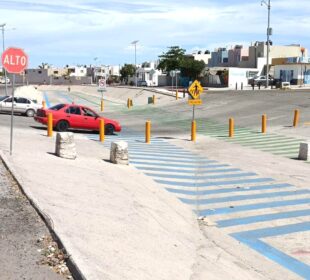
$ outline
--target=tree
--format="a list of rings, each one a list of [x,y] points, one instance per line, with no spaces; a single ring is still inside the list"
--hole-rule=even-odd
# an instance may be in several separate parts
[[[167,52],[159,56],[160,61],[158,66],[157,68],[167,72],[169,73],[170,71],[175,70],[180,68],[181,62],[184,58],[185,52],[185,50],[177,46],[171,46]]]
[[[41,69],[47,69],[52,67],[47,63],[42,62],[41,65],[38,66],[40,70]]]
[[[206,66],[205,62],[201,60],[199,61],[194,59],[193,57],[185,56],[182,60],[180,64],[180,69],[182,77],[183,76],[188,77],[191,79],[198,79],[202,72],[205,68]]]
[[[136,71],[136,69],[134,65],[130,64],[126,64],[121,68],[120,72],[121,76],[121,80],[124,81],[125,81],[126,85],[128,83],[128,79],[130,76],[134,76]]]

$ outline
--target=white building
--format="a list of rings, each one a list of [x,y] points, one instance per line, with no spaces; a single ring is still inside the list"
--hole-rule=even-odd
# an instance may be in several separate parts
[[[146,82],[148,86],[158,86],[161,84],[160,83],[159,79],[162,74],[162,71],[157,69],[157,62],[144,62],[141,67],[137,69],[138,82],[140,81],[144,81]]]
[[[283,64],[279,64],[274,66],[275,71],[274,76],[275,80],[281,82],[288,82],[291,84],[295,85],[299,85],[310,84],[310,58],[306,57],[300,57],[296,58],[288,58]]]
[[[192,55],[196,61],[197,60],[200,61],[200,60],[204,61],[207,66],[210,58],[211,60],[211,52],[208,50],[203,50],[205,51],[199,50],[194,52],[193,51]]]
[[[68,72],[68,75],[71,77],[86,77],[87,75],[87,67],[83,66],[68,66],[67,68]]]

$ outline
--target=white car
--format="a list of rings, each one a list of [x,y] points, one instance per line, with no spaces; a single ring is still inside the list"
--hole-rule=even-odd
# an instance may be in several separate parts
[[[28,98],[20,97],[14,97],[13,107],[14,109],[14,113],[17,113],[24,114],[29,117],[33,117],[36,113],[38,109],[42,108],[42,105],[37,104],[36,101],[32,100]],[[12,108],[12,97],[10,96],[1,96],[0,99],[0,112],[11,112]]]
[[[5,84],[5,77],[1,77],[0,80],[0,84]],[[10,83],[10,79],[8,78],[6,78],[6,83],[9,84]]]
[[[257,85],[265,85],[267,81],[266,76],[257,76],[253,78],[254,84]],[[269,76],[269,83],[270,85],[273,81],[273,78]]]

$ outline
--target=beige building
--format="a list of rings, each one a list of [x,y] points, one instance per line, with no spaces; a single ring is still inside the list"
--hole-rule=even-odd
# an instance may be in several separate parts
[[[297,57],[301,57],[302,55],[307,56],[307,52],[306,48],[302,54],[302,50],[303,48],[299,45],[277,46],[270,45],[269,58],[269,63],[271,64],[273,58],[280,58]],[[249,56],[248,63],[247,67],[252,68],[258,68],[258,67],[257,63],[259,58],[266,58],[267,56],[267,45],[263,42],[256,42],[255,44],[249,47]]]

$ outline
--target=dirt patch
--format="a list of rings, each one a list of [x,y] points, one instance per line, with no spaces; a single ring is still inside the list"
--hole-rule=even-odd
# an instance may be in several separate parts
[[[61,256],[61,251],[54,244],[47,228],[37,213],[26,198],[20,191],[18,186],[0,160],[0,253],[1,274],[0,279],[46,279],[53,280],[70,279],[71,276],[65,264],[66,255]],[[44,260],[48,258],[43,255],[47,252],[45,240],[49,240],[47,247],[53,245],[54,251],[63,259],[55,265],[51,265]]]

